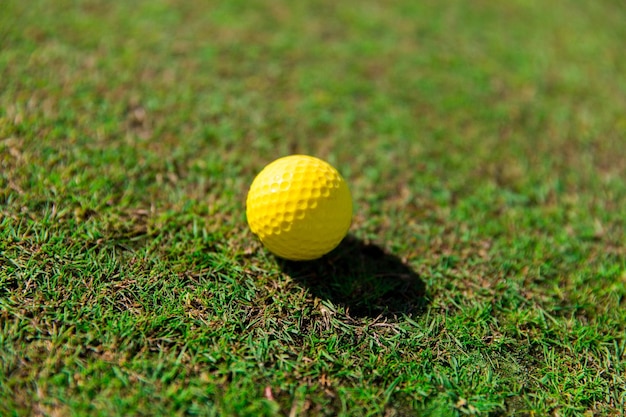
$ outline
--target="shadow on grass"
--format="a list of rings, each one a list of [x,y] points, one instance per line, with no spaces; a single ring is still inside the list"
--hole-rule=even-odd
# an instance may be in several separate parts
[[[318,260],[303,262],[280,260],[279,264],[283,272],[302,285],[308,288],[314,296],[331,301],[332,303],[345,306],[349,315],[356,318],[375,317],[379,316],[392,317],[400,314],[415,315],[423,311],[427,304],[425,284],[417,274],[397,257],[387,253],[379,246],[366,243],[349,234],[335,250]]]

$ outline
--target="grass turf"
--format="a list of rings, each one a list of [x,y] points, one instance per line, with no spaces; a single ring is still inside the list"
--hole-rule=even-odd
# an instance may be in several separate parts
[[[623,415],[626,401],[626,234],[626,59],[623,54],[626,8],[618,1],[518,0],[507,2],[322,1],[287,2],[75,1],[4,0],[0,22],[0,415],[468,415]],[[244,203],[247,186],[262,166],[279,156],[295,152],[317,155],[335,164],[351,184],[356,209],[350,237],[335,251],[318,262],[299,264],[280,261],[263,250],[245,226]]]

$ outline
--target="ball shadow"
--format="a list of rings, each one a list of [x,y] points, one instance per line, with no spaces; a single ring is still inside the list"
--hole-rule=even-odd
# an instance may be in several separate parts
[[[288,275],[296,282],[306,287],[315,296],[345,307],[349,315],[355,318],[375,317],[382,316],[392,318],[400,314],[414,315],[422,312],[428,303],[425,284],[419,275],[397,257],[386,252],[378,245],[366,243],[349,234],[336,249],[318,260],[303,262],[280,260],[279,264],[283,272]]]

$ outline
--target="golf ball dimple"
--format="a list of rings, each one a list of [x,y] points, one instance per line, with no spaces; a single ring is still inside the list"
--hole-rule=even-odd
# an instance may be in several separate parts
[[[246,212],[248,223],[253,233],[257,235],[266,248],[278,256],[289,260],[310,260],[318,258],[334,249],[346,235],[352,221],[352,200],[348,186],[337,170],[327,163],[317,158],[303,155],[293,155],[278,159],[265,167],[254,180],[248,193],[246,204]]]

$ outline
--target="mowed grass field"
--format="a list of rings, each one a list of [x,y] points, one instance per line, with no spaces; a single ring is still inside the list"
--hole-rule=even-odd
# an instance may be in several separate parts
[[[622,416],[626,402],[626,3],[613,0],[410,1],[205,1],[3,0],[0,4],[0,416],[191,415],[380,416]],[[336,250],[316,262],[284,262],[264,250],[245,224],[245,196],[253,177],[270,161],[293,152],[315,155],[333,163],[348,181],[354,200],[354,219],[349,236]]]

